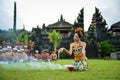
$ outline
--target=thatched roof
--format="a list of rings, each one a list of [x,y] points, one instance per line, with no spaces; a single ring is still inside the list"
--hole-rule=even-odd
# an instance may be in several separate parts
[[[48,25],[47,28],[52,29],[57,28],[55,29],[60,28],[72,28],[73,25],[68,22],[67,22],[64,20],[62,14],[60,19],[61,20],[59,20],[55,23]]]
[[[110,30],[113,31],[120,31],[120,21],[116,23],[111,26]]]

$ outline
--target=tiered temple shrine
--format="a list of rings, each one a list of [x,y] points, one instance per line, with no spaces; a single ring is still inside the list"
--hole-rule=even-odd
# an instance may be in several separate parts
[[[105,20],[101,14],[101,13],[98,8],[95,8],[95,13],[93,15],[91,24],[88,30],[88,34],[87,39],[89,41],[91,41],[89,45],[87,45],[87,56],[90,57],[94,57],[92,58],[99,57],[99,42],[104,40],[108,39],[108,37],[106,33],[106,26],[107,24]]]

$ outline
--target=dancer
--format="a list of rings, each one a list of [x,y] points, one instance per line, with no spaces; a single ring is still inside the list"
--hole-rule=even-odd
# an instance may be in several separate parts
[[[74,43],[73,41],[70,45],[70,49],[68,52],[68,50],[64,48],[60,48],[59,51],[61,54],[63,52],[69,55],[72,55],[73,52],[74,56],[74,60],[73,67],[74,65],[74,70],[81,70],[79,71],[83,70],[87,70],[88,68],[87,61],[86,52],[85,48],[86,50],[86,43],[82,41],[81,40],[82,36],[83,38],[82,29],[83,28],[78,28],[75,32],[74,36],[73,40],[74,38]]]

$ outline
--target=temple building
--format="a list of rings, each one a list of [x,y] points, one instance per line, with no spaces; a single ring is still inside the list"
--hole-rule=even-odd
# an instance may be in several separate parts
[[[106,21],[101,14],[101,13],[98,8],[95,8],[95,13],[93,15],[91,23],[89,28],[88,29],[86,42],[88,43],[87,48],[87,56],[92,58],[99,57],[99,51],[98,53],[99,49],[99,45],[98,47],[99,42],[103,41],[104,40],[108,39],[109,36],[105,33],[107,33],[106,26],[107,25]],[[90,42],[87,42],[88,41]]]
[[[16,2],[14,2],[14,20],[12,32],[13,30],[18,37],[19,37],[18,34],[24,32],[26,32],[27,35],[29,35],[27,38],[31,36],[32,33],[32,37],[28,40],[31,40],[35,42],[34,46],[34,50],[39,50],[39,52],[42,52],[42,50],[46,49],[51,52],[52,50],[53,52],[53,43],[51,42],[50,41],[48,37],[48,33],[52,31],[53,30],[59,31],[62,36],[62,40],[60,44],[57,48],[58,50],[60,47],[64,47],[69,50],[70,44],[72,41],[73,43],[73,37],[74,33],[77,28],[81,28],[83,29],[82,31],[84,36],[81,40],[86,42],[87,44],[86,50],[86,54],[88,58],[95,58],[99,57],[99,44],[101,41],[108,40],[114,45],[117,51],[120,51],[120,22],[118,22],[112,25],[108,31],[108,29],[106,21],[101,14],[101,13],[98,8],[95,8],[95,13],[93,15],[90,26],[89,27],[87,32],[84,31],[84,8],[81,9],[76,18],[76,19],[73,24],[70,23],[66,21],[63,17],[63,15],[60,16],[60,19],[54,23],[47,25],[47,27],[44,23],[42,27],[41,25],[39,28],[38,24],[36,28],[32,28],[32,30],[33,31],[29,32],[25,30],[25,26],[23,24],[23,29],[21,30],[16,30]],[[3,35],[0,41],[1,44],[4,40],[7,42],[15,43],[17,41],[13,41],[15,36],[12,36],[12,37],[6,34],[13,34],[13,32],[11,33],[11,31],[2,31],[1,29],[0,34],[5,35],[11,39],[4,38],[4,36]],[[19,43],[19,40],[18,41]]]
[[[73,35],[72,31],[73,27],[73,24],[68,23],[70,22],[65,21],[65,18],[64,20],[63,16],[62,14],[59,21],[58,19],[58,22],[48,25],[46,28],[48,31],[55,30],[60,32],[61,35],[62,33],[62,41],[60,45],[60,46],[64,46],[65,48],[69,49],[69,45],[72,41],[73,37],[72,39]]]
[[[88,43],[87,47],[87,51],[85,52],[87,52],[87,56],[91,58],[93,58],[100,57],[101,55],[100,50],[101,52],[100,47],[100,42],[106,40],[110,41],[114,46],[116,49],[116,51],[120,51],[120,45],[119,47],[120,41],[120,22],[118,22],[112,25],[110,29],[108,29],[106,21],[101,14],[101,13],[98,8],[95,8],[95,13],[93,15],[91,23],[89,28],[88,29],[86,38],[86,42]]]
[[[64,47],[69,49],[69,45],[72,41],[73,37],[72,39],[73,35],[72,34],[73,24],[68,23],[70,22],[65,21],[65,18],[64,20],[63,15],[61,15],[60,19],[56,22],[47,26],[46,27],[44,23],[41,30],[40,29],[38,33],[39,35],[37,36],[41,36],[37,39],[36,39],[39,43],[40,41],[39,46],[39,50],[42,51],[42,49],[49,49],[47,50],[52,51],[53,47],[53,45],[50,41],[48,37],[48,32],[52,31],[53,30],[59,31],[62,36],[62,41],[60,45],[60,46],[64,46]],[[39,28],[38,26],[35,30],[35,27],[32,31],[36,32]]]
[[[72,33],[71,32],[73,28],[73,25],[66,21],[65,20],[64,18],[63,20],[63,15],[62,14],[60,20],[59,20],[55,23],[49,25],[45,28],[49,31],[54,30],[59,31],[62,35],[63,38],[67,38],[71,36]]]
[[[74,23],[73,27],[76,28],[81,27],[83,30],[82,30],[84,34],[84,8],[83,7],[80,11],[80,13],[79,13],[77,18]]]
[[[78,28],[82,28],[82,30],[83,36],[85,31],[84,30],[84,9],[83,7],[80,11],[80,13],[78,13],[77,19],[75,21],[73,27],[74,29]],[[80,40],[84,41],[84,37]]]
[[[63,15],[61,15],[60,20],[58,19],[59,20],[55,23],[51,24],[46,27],[48,30],[53,30],[53,29],[57,30],[61,32],[65,32],[68,31],[66,32],[70,31],[71,31],[71,30],[73,26],[73,25],[66,21],[65,20],[64,18],[63,20]]]
[[[106,33],[105,29],[106,31],[106,25],[107,25],[106,21],[101,14],[101,13],[98,8],[95,8],[95,13],[93,14],[92,23],[92,27],[93,25],[95,29],[94,33],[94,37],[97,41],[98,42],[105,40],[107,36]]]
[[[72,24],[66,21],[65,20],[63,17],[63,15],[60,16],[60,20],[59,18],[58,21],[52,24],[47,25],[49,26],[45,26],[45,24],[43,24],[42,29],[38,26],[36,27],[38,28],[34,28],[31,30],[33,31],[31,32],[36,34],[35,41],[35,49],[39,50],[41,53],[43,49],[48,49],[48,51],[52,51],[53,49],[53,43],[51,43],[48,37],[48,32],[52,31],[53,30],[59,31],[62,36],[62,40],[59,47],[57,48],[64,47],[68,49],[69,49],[71,41],[72,43],[73,41],[73,35],[75,31],[76,28],[81,27],[83,30],[83,34],[84,32],[84,23],[83,23],[84,21],[83,16],[84,18],[83,12],[84,14],[84,9],[83,7],[80,11],[79,15],[78,13],[77,21],[76,19],[74,24]]]
[[[116,22],[118,23],[113,24],[109,30],[110,31],[115,35],[113,36],[120,36],[120,22]]]
[[[120,21],[116,23],[115,23],[110,27],[109,31],[112,35],[109,39],[114,46],[115,46],[116,50],[116,51],[120,51]]]

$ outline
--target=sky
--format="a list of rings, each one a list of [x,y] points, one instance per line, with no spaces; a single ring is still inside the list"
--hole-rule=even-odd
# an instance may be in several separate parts
[[[95,11],[95,6],[99,9],[103,17],[106,21],[109,27],[113,24],[119,21],[120,21],[120,10],[119,3],[120,5],[120,0],[16,0],[17,3],[17,29],[21,29],[23,28],[23,24],[25,25],[25,29],[29,31],[31,31],[34,26],[35,28],[38,24],[41,28],[44,22],[47,27],[50,24],[52,24],[58,21],[58,18],[59,20],[62,13],[64,20],[72,24],[74,24],[74,22],[77,18],[78,14],[83,7],[84,7],[84,24],[85,30],[86,32],[91,22],[92,17]],[[12,29],[13,27],[13,18],[14,2],[15,0],[0,0],[0,29],[5,30]]]

